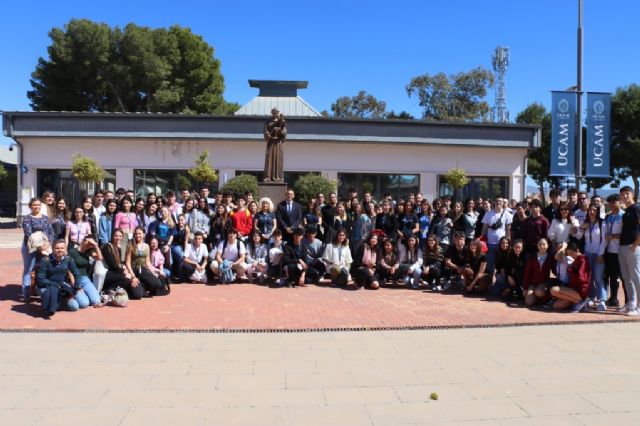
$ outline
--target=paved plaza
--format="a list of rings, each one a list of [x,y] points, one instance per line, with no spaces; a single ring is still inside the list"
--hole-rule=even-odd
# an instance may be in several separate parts
[[[297,289],[273,289],[247,284],[225,286],[175,285],[170,296],[134,301],[126,308],[90,308],[77,312],[59,312],[50,320],[41,319],[38,304],[25,305],[17,300],[21,263],[17,248],[0,248],[0,369],[0,424],[5,425],[240,425],[590,425],[612,422],[618,425],[637,425],[640,418],[640,362],[640,324],[616,313],[559,314],[460,296],[389,288],[378,291],[352,291],[313,286]],[[2,247],[15,243],[18,232],[3,230],[0,234]]]
[[[638,361],[640,324],[607,324],[535,326],[484,329],[283,333],[0,333],[0,417],[2,425],[177,425],[437,425],[441,424],[484,425],[637,425],[640,418],[640,365]],[[438,400],[430,400],[431,393],[437,393]]]

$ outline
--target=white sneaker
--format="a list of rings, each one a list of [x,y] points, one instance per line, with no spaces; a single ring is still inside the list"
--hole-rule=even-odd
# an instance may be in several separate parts
[[[438,291],[442,291],[442,287],[440,285],[436,285],[434,289],[434,290],[440,292]]]
[[[592,309],[596,307],[596,303],[593,299],[589,299],[587,304],[588,308]]]
[[[601,301],[597,304],[596,309],[599,312],[606,312],[607,308],[606,309],[606,305],[604,301]]]
[[[632,309],[628,303],[624,305],[618,308],[617,307],[617,312],[621,313],[625,313],[630,312],[628,311],[632,310]]]
[[[634,309],[626,312],[626,316],[638,316],[640,315],[640,311],[638,309]]]

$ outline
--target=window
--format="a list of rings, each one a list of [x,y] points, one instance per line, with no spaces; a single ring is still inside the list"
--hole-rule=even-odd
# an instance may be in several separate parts
[[[73,177],[70,169],[38,169],[37,174],[37,192],[40,197],[46,191],[53,191],[57,197],[62,197],[67,201],[67,205],[71,207],[80,203],[83,193],[81,183]],[[105,178],[101,184],[97,186],[93,183],[89,183],[87,193],[91,195],[99,188],[111,191],[115,191],[116,180],[115,169],[105,169]]]
[[[291,186],[293,186],[299,177],[310,173],[320,175],[321,173],[317,171],[292,171],[286,172],[285,170],[284,174],[284,178],[285,182]],[[237,176],[243,174],[251,175],[255,176],[259,183],[261,182],[264,176],[264,172],[262,171],[238,170],[236,170],[235,175]]]
[[[190,180],[186,170],[167,170],[145,169],[136,169],[134,172],[134,190],[137,197],[145,197],[148,193],[153,192],[157,194],[165,194],[170,190],[178,192],[183,188],[195,188],[195,185]],[[217,182],[209,186],[211,192],[214,194],[218,187]]]
[[[364,192],[371,192],[375,199],[380,200],[385,193],[390,193],[395,200],[406,197],[410,193],[416,193],[420,191],[420,179],[418,174],[374,174],[352,173],[338,173],[339,189],[339,198],[343,199],[347,197],[349,189],[354,188],[362,199]]]
[[[443,197],[454,197],[459,200],[465,200],[469,198],[476,198],[481,197],[485,199],[491,199],[495,196],[507,197],[509,186],[509,178],[505,177],[477,176],[468,176],[469,183],[455,195],[454,190],[447,182],[445,176],[439,175],[439,185],[438,196]]]

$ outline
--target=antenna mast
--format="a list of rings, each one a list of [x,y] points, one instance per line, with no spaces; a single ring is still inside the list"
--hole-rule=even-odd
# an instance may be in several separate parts
[[[506,106],[506,84],[505,77],[507,68],[509,64],[509,48],[507,47],[498,46],[495,49],[492,56],[492,63],[496,78],[495,95],[495,102],[493,110],[493,116],[494,122],[501,123],[505,123],[509,122],[509,113]]]

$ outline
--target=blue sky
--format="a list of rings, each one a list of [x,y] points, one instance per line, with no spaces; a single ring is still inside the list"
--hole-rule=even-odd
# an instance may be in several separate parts
[[[257,90],[248,87],[247,79],[305,79],[310,86],[300,94],[318,110],[328,109],[336,98],[364,90],[387,102],[388,108],[420,115],[417,99],[407,97],[404,87],[412,77],[425,73],[454,73],[482,65],[490,69],[491,52],[498,45],[510,46],[511,62],[507,75],[507,103],[512,118],[528,104],[537,101],[549,106],[550,90],[564,89],[576,83],[576,44],[577,0],[466,0],[380,1],[376,0],[274,1],[112,1],[90,2],[24,1],[3,3],[0,33],[3,44],[0,66],[0,110],[30,110],[26,92],[30,89],[29,78],[39,56],[45,56],[50,41],[47,34],[52,27],[61,27],[72,18],[85,18],[120,26],[131,22],[152,27],[162,27],[177,24],[191,28],[216,49],[216,57],[221,60],[226,89],[225,99],[243,104],[255,96]],[[640,82],[640,0],[584,0],[585,51],[584,58],[584,88],[593,91],[614,91],[616,87]],[[493,92],[488,100],[493,105]]]

